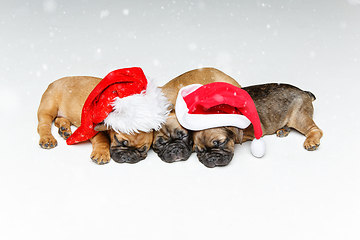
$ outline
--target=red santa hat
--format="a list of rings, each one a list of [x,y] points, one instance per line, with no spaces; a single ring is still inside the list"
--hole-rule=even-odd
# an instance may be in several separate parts
[[[89,95],[84,104],[81,117],[81,125],[67,140],[67,144],[69,145],[88,140],[99,132],[94,129],[99,123],[104,123],[107,127],[111,127],[114,131],[130,134],[141,131],[146,132],[160,129],[162,124],[166,121],[169,113],[168,108],[170,104],[159,88],[151,81],[148,82],[141,68],[134,67],[132,68],[119,69],[111,72],[103,79],[97,85]]]
[[[262,135],[262,130],[260,120],[254,103],[251,97],[246,91],[227,83],[220,82],[217,82],[204,85],[198,84],[189,85],[180,89],[177,98],[175,109],[176,115],[179,123],[185,128],[196,131],[217,127],[226,126],[232,126],[244,129],[252,123],[254,128],[254,132],[255,138],[252,142],[251,149],[252,154],[256,157],[262,157],[265,153],[265,143],[261,137]]]

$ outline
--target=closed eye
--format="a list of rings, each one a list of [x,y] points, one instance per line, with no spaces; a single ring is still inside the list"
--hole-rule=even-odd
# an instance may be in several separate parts
[[[205,151],[205,149],[201,148],[200,148],[196,146],[195,149],[197,153],[204,153]]]
[[[228,143],[229,139],[227,137],[224,141],[216,140],[215,140],[212,142],[215,148],[216,147],[222,147],[226,145]]]
[[[157,142],[162,145],[166,144],[168,142],[162,137],[160,137]]]
[[[129,141],[128,140],[124,140],[122,141],[117,138],[115,134],[114,137],[114,138],[116,142],[117,142],[119,146],[126,147],[129,145]]]
[[[176,131],[177,138],[182,139],[188,136],[184,131]]]
[[[147,147],[145,146],[144,146],[140,148],[139,147],[138,152],[142,153],[147,151]]]

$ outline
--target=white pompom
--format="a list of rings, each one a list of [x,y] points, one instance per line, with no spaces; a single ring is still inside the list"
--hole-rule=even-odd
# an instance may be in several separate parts
[[[251,152],[253,155],[254,156],[260,158],[264,156],[266,148],[266,144],[264,140],[261,138],[259,139],[254,139],[251,144]]]

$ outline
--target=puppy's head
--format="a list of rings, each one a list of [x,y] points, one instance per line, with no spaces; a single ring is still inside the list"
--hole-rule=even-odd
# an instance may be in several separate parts
[[[119,133],[111,129],[108,129],[104,126],[98,125],[94,130],[101,131],[107,130],[111,141],[110,146],[110,153],[111,157],[115,162],[120,163],[136,163],[146,158],[147,157],[147,153],[151,146],[153,139],[153,132],[145,133],[147,132],[140,132],[131,134]]]
[[[154,137],[152,147],[155,153],[156,152],[160,159],[166,162],[171,163],[176,161],[180,161],[187,160],[190,156],[192,152],[192,139],[191,132],[185,129],[181,126],[177,120],[174,112],[171,112],[166,122],[163,126],[159,131],[154,131]]]
[[[233,157],[234,153],[234,147],[235,143],[241,142],[243,134],[242,130],[234,127],[219,127],[215,128],[209,129],[193,132],[194,147],[195,151],[200,162],[204,164],[207,167],[212,168],[216,166],[224,166],[230,163]]]

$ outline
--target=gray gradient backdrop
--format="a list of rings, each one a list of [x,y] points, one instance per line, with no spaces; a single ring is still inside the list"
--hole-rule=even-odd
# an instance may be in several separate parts
[[[327,239],[359,239],[360,212],[359,135],[358,121],[359,117],[360,55],[360,0],[351,0],[227,1],[109,1],[59,1],[52,0],[36,1],[15,0],[0,2],[0,107],[2,127],[0,173],[0,239],[239,239]],[[112,163],[99,167],[90,160],[91,144],[69,146],[53,131],[60,144],[54,150],[43,150],[38,145],[36,111],[42,94],[49,83],[63,76],[84,75],[103,77],[111,70],[140,65],[148,77],[157,80],[159,86],[186,71],[203,66],[213,66],[232,76],[243,86],[272,82],[290,83],[316,94],[314,121],[325,131],[321,146],[316,152],[307,152],[301,147],[305,137],[294,131],[284,140],[271,135],[264,138],[267,143],[267,154],[259,160],[251,156],[248,143],[237,146],[233,160],[227,167],[211,169],[204,167],[194,155],[186,162],[165,164],[151,150],[147,159],[133,165]]]

